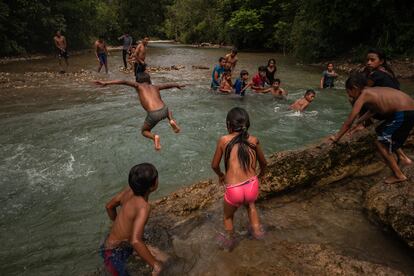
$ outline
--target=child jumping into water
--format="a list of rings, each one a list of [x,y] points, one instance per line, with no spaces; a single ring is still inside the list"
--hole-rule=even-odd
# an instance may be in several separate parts
[[[301,98],[295,101],[289,108],[289,109],[302,112],[305,110],[314,99],[316,95],[315,91],[312,89],[308,89],[305,93],[303,98]]]
[[[414,100],[406,94],[396,89],[385,87],[368,87],[366,77],[360,73],[351,75],[348,79],[345,84],[348,96],[354,107],[338,133],[330,138],[333,142],[338,142],[341,138],[351,127],[364,105],[369,110],[359,119],[357,123],[368,119],[376,114],[383,116],[385,119],[383,123],[376,128],[377,136],[377,140],[375,143],[379,152],[393,172],[393,176],[388,177],[384,182],[389,184],[401,182],[407,179],[399,167],[397,161],[403,165],[408,165],[413,164],[411,160],[401,149],[414,125]],[[397,154],[397,160],[394,157],[393,153]]]
[[[160,90],[175,88],[180,89],[185,86],[175,83],[171,83],[156,85],[152,85],[149,74],[144,72],[145,73],[138,73],[136,77],[137,82],[133,82],[124,80],[102,81],[94,81],[95,84],[103,86],[110,85],[126,85],[135,88],[142,106],[147,112],[147,116],[141,130],[143,136],[153,140],[156,151],[161,149],[160,139],[159,135],[154,135],[151,131],[161,120],[168,118],[170,125],[175,133],[180,132],[180,128],[172,116],[172,113],[161,99]]]
[[[157,249],[147,245],[142,241],[145,225],[147,222],[150,212],[150,205],[148,202],[148,196],[158,188],[158,174],[157,169],[151,164],[147,163],[143,163],[135,166],[130,170],[128,182],[129,186],[112,198],[106,205],[107,214],[113,223],[109,234],[101,247],[101,254],[104,259],[104,263],[107,270],[113,275],[128,275],[126,267],[126,263],[130,255],[135,251],[147,264],[153,268],[152,275],[158,275],[161,271],[163,262],[167,259],[166,254],[161,252]],[[122,206],[118,212],[116,208]]]
[[[235,107],[228,112],[226,120],[227,128],[229,134],[221,137],[218,141],[215,153],[212,162],[212,168],[219,177],[219,183],[226,186],[226,191],[224,197],[224,226],[227,235],[227,239],[224,244],[230,250],[235,246],[234,238],[233,215],[240,206],[244,205],[247,209],[253,237],[257,238],[261,238],[264,234],[261,229],[258,215],[255,204],[259,191],[259,182],[258,177],[263,176],[267,163],[258,139],[256,137],[249,135],[248,130],[250,123],[248,113],[243,108]],[[225,175],[220,168],[220,163],[224,153],[224,157]],[[258,160],[260,167],[260,172],[259,176],[256,175],[256,164]]]

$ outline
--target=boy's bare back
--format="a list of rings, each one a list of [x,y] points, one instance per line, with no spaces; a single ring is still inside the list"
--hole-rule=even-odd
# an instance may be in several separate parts
[[[301,98],[294,102],[289,108],[290,109],[297,111],[303,111],[307,108],[310,103],[304,98]]]
[[[143,197],[135,196],[131,188],[128,187],[114,197],[111,201],[107,206],[111,206],[110,204],[118,205],[122,206],[117,214],[110,233],[107,239],[105,244],[106,248],[113,248],[119,246],[123,242],[127,242],[132,243],[132,236],[134,225],[142,225],[142,231],[138,231],[143,233],[144,227],[149,215],[150,209],[149,203],[145,201]],[[134,238],[140,238],[139,236]]]
[[[360,106],[366,105],[372,112],[381,114],[385,115],[400,111],[414,110],[414,100],[410,96],[403,92],[392,88],[384,87],[369,87],[371,88],[366,88],[362,91],[361,95],[356,102]]]

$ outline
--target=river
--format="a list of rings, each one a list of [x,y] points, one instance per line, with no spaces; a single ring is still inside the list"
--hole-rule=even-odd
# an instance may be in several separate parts
[[[236,71],[246,68],[253,77],[259,65],[266,65],[268,58],[276,58],[278,68],[277,77],[282,80],[282,87],[289,92],[288,100],[283,102],[273,100],[271,96],[249,94],[243,98],[215,94],[209,91],[211,71],[191,68],[199,65],[211,67],[229,50],[223,49],[204,49],[168,44],[158,43],[149,45],[147,61],[150,66],[184,65],[183,69],[152,73],[153,83],[176,82],[187,84],[184,89],[162,91],[162,96],[182,128],[182,133],[174,134],[164,120],[154,129],[161,137],[162,151],[154,151],[152,142],[141,136],[140,129],[146,114],[138,102],[133,89],[123,86],[97,87],[90,83],[91,79],[132,79],[132,75],[120,72],[122,60],[120,51],[113,51],[109,57],[109,75],[95,73],[97,65],[95,56],[92,52],[70,56],[70,73],[65,75],[54,74],[58,69],[57,60],[53,58],[0,64],[0,74],[13,80],[11,85],[3,85],[0,94],[1,157],[0,166],[1,210],[0,214],[1,270],[5,275],[75,275],[95,271],[101,264],[97,250],[110,225],[104,207],[106,202],[126,185],[129,170],[133,165],[143,162],[151,162],[158,168],[160,184],[152,199],[159,198],[181,187],[203,179],[215,177],[209,165],[219,136],[226,133],[225,116],[233,106],[242,106],[249,112],[251,123],[250,132],[259,138],[266,154],[301,147],[338,130],[350,110],[343,88],[345,75],[341,75],[336,83],[338,88],[322,91],[318,88],[322,69],[300,64],[292,58],[273,53],[240,53]],[[316,99],[303,115],[287,110],[288,105],[310,88],[317,90]],[[398,248],[390,251],[389,262],[398,262]],[[406,81],[401,84],[403,88],[414,92],[414,82]],[[289,204],[292,213],[301,209]],[[410,267],[404,258],[402,267]]]

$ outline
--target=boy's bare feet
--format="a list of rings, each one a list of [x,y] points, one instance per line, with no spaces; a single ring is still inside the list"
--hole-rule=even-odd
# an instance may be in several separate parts
[[[176,122],[175,120],[170,120],[169,122],[175,133],[179,133],[180,132],[180,128]]]
[[[155,135],[154,138],[155,150],[159,151],[160,150],[161,150],[160,138],[159,135]]]
[[[391,177],[387,177],[384,182],[387,184],[393,184],[406,181],[408,179],[406,178],[408,177],[404,176],[400,178],[399,178],[395,176],[389,176]]]

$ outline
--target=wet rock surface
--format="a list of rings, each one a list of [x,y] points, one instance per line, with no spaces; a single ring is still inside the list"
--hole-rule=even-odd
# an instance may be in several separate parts
[[[409,180],[404,182],[392,185],[388,185],[381,182],[377,183],[366,192],[365,206],[375,220],[376,219],[396,232],[400,238],[412,248],[414,249],[414,177],[414,170],[411,168],[405,171]]]

